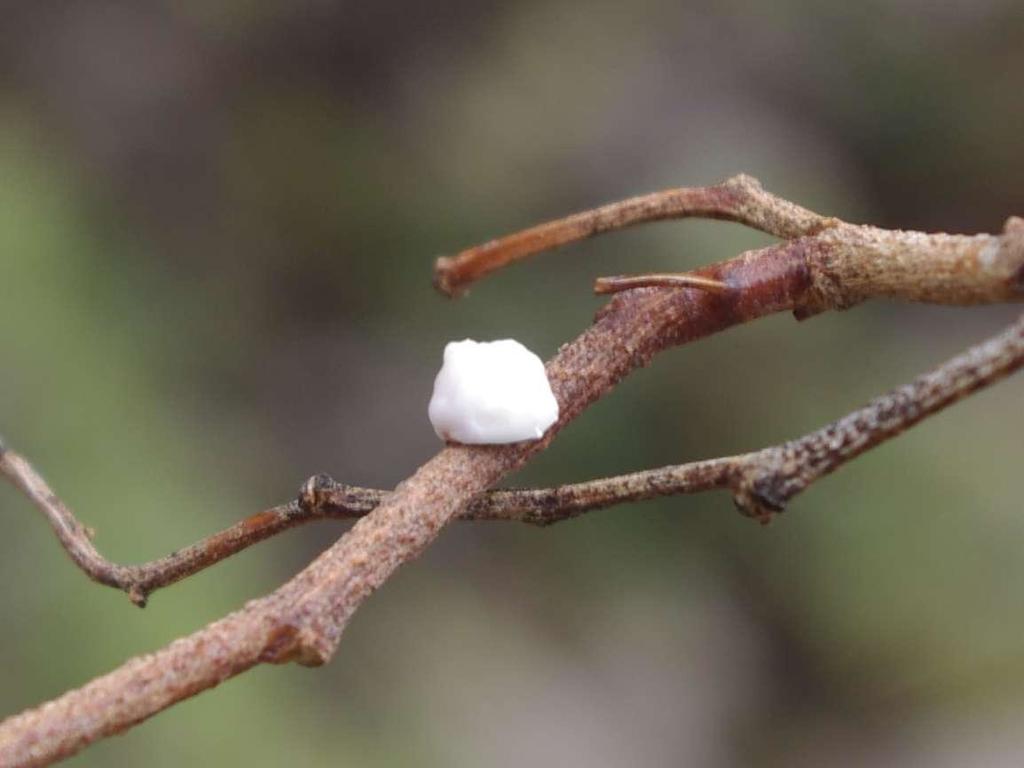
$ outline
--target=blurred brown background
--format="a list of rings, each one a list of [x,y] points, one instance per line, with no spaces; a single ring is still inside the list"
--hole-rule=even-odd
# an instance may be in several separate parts
[[[458,303],[441,299],[429,286],[433,257],[538,221],[659,187],[711,183],[743,170],[806,206],[853,220],[906,228],[996,232],[1008,215],[1024,213],[1024,6],[1017,0],[876,3],[480,2],[83,2],[4,2],[0,43],[0,434],[34,461],[97,534],[101,550],[121,562],[153,558],[292,494],[316,470],[362,485],[393,486],[437,449],[425,406],[446,339],[516,336],[546,357],[586,325],[600,302],[588,293],[596,274],[693,267],[769,241],[730,224],[662,223],[575,246],[495,276]],[[961,405],[818,484],[767,530],[735,515],[725,495],[621,507],[543,531],[501,524],[458,525],[365,605],[326,669],[261,668],[76,757],[75,765],[747,766],[1018,765],[1024,752],[1024,519],[1019,512],[1023,380],[1014,379]],[[875,303],[801,324],[780,316],[665,355],[587,413],[514,483],[554,483],[760,447],[820,425],[997,329],[1015,310],[905,307]],[[342,532],[333,522],[290,533],[155,596],[144,612],[76,572],[30,505],[2,487],[0,715],[34,705],[213,619],[281,583]]]

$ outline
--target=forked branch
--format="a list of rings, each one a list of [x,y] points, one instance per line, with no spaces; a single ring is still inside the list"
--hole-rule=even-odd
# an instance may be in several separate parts
[[[462,521],[515,521],[544,526],[621,503],[721,489],[730,490],[740,511],[765,522],[815,480],[974,391],[995,382],[1024,365],[1024,316],[998,335],[844,417],[798,439],[751,453],[658,468],[552,488],[492,490],[480,495],[457,516]],[[382,502],[390,491],[347,485],[322,474],[309,478],[294,501],[257,513],[222,531],[158,560],[130,567],[109,562],[94,549],[88,529],[78,521],[25,459],[9,450],[0,454],[0,472],[26,493],[49,520],[64,548],[84,572],[97,582],[124,590],[135,603],[143,606],[149,593],[185,578],[271,536],[301,524],[324,519],[353,519],[365,516]]]
[[[677,188],[630,198],[539,225],[466,249],[455,256],[438,258],[435,267],[435,286],[448,296],[458,296],[470,284],[496,270],[527,257],[600,234],[654,221],[689,218],[715,219],[733,221],[781,238],[792,239],[815,234],[840,222],[836,219],[822,216],[765,191],[756,179],[740,174],[714,186]]]
[[[1024,298],[1024,218],[1009,217],[1000,237],[985,234],[970,236],[879,229],[820,215],[766,192],[756,179],[741,174],[715,186],[668,190],[611,204],[527,229],[465,250],[455,256],[438,258],[435,268],[435,286],[452,297],[460,294],[472,283],[499,268],[562,245],[644,222],[680,218],[706,218],[731,220],[789,240],[778,248],[790,254],[790,264],[803,263],[810,281],[803,303],[792,308],[799,319],[830,309],[847,309],[868,298],[887,297],[910,301],[960,305],[1020,301]],[[722,295],[750,287],[732,279],[727,268],[743,257],[761,253],[753,250],[736,259],[696,271],[674,275],[644,275],[601,278],[594,284],[597,293],[613,293],[637,287],[690,287]]]
[[[689,273],[728,288],[715,293],[704,286],[639,288],[616,294],[582,335],[562,347],[546,368],[560,411],[559,421],[538,441],[502,446],[448,446],[393,491],[312,564],[274,592],[155,653],[133,659],[116,670],[46,704],[0,722],[0,765],[43,765],[73,753],[93,741],[121,731],[180,701],[261,663],[323,664],[333,655],[345,626],[358,606],[400,566],[414,558],[481,494],[544,449],[561,429],[635,368],[648,364],[658,352],[776,312],[792,311],[802,318],[827,309],[842,309],[874,296],[950,304],[1024,301],[1024,220],[1010,219],[1001,235],[964,236],[887,231],[827,219],[768,195],[745,176],[716,187],[674,191],[600,209],[494,241],[438,265],[437,284],[452,293],[484,274],[531,253],[629,224],[674,216],[699,215],[737,220],[791,240]],[[1020,365],[1021,322],[1005,333],[812,436],[754,454],[692,465],[690,480],[733,489],[741,507],[759,519],[781,508],[793,495],[846,460]],[[631,476],[645,494],[660,483],[641,473]]]
[[[739,511],[764,523],[784,510],[789,501],[819,479],[871,449],[978,390],[999,381],[1024,366],[1024,315],[1002,332],[956,356],[910,382],[870,401],[865,406],[819,429],[785,443],[744,454],[670,466],[546,489],[518,489],[491,491],[476,498],[459,517],[468,520],[511,520],[540,525],[548,525],[621,503],[715,490],[729,490]],[[350,509],[353,499],[387,492],[359,490],[320,475],[310,479],[304,489],[305,506],[327,516]]]

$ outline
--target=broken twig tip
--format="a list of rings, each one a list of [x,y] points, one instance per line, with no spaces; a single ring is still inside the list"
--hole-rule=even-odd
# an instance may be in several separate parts
[[[437,291],[449,298],[458,298],[466,291],[455,277],[454,263],[455,259],[451,257],[441,256],[436,259],[434,268],[433,285]]]

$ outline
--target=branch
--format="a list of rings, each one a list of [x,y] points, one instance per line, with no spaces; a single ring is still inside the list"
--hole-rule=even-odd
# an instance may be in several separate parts
[[[804,303],[793,308],[799,320],[829,309],[846,309],[875,296],[912,301],[959,305],[1024,301],[1024,218],[1009,217],[1001,237],[984,234],[969,236],[886,230],[824,217],[766,192],[756,179],[741,174],[715,186],[667,190],[582,212],[469,248],[452,257],[439,257],[435,267],[435,287],[449,296],[459,295],[473,282],[502,267],[558,246],[640,223],[673,218],[697,217],[735,221],[791,241],[783,246],[808,268],[811,287]],[[680,275],[621,276],[597,280],[596,293],[611,293],[642,286],[701,288],[719,294],[747,287],[732,283],[720,268],[735,261]]]
[[[351,520],[363,517],[381,504],[391,491],[359,487],[338,482],[323,474],[311,477],[304,483],[296,500],[253,514],[221,531],[159,559],[136,565],[122,565],[109,561],[98,552],[92,542],[94,532],[79,521],[25,458],[0,444],[0,474],[22,491],[47,518],[65,550],[78,567],[95,582],[125,591],[133,603],[143,608],[152,592],[182,580],[272,536],[302,524],[324,519]],[[702,491],[720,487],[730,460],[719,459],[544,489],[504,489],[484,492],[457,516],[466,521],[505,520],[544,526],[592,510],[631,500]]]
[[[465,520],[510,520],[545,526],[621,503],[721,489],[730,490],[739,511],[764,523],[783,510],[789,501],[821,477],[974,392],[999,381],[1024,366],[1024,314],[1012,326],[906,384],[870,401],[866,406],[797,439],[750,453],[659,468],[548,489],[515,489],[485,493],[473,501],[458,518]],[[311,478],[306,487],[307,505],[327,517],[351,509],[353,498],[387,493],[353,488],[324,476]]]
[[[594,285],[594,293],[599,294],[612,294],[643,287],[659,287],[694,288],[703,290],[713,293],[728,293],[731,289],[728,285],[719,281],[687,273],[670,273],[668,274],[648,274],[633,276],[615,276],[598,278]]]
[[[730,484],[737,506],[746,514],[764,520],[783,510],[788,501],[815,481],[872,448],[976,391],[1000,380],[1024,366],[1024,318],[1023,314],[1016,322],[999,334],[971,348],[911,382],[873,400],[862,408],[818,430],[795,440],[741,457]]]
[[[0,722],[0,765],[42,765],[75,752],[95,740],[122,731],[182,699],[192,696],[260,663],[296,662],[313,665],[329,661],[352,614],[400,565],[415,558],[477,496],[545,448],[562,428],[634,369],[647,364],[660,351],[775,312],[794,311],[802,317],[827,308],[843,308],[874,294],[948,304],[1024,300],[1024,221],[1011,218],[1003,235],[957,236],[894,232],[834,223],[817,233],[743,255],[693,273],[729,285],[729,292],[714,293],[692,288],[642,288],[615,295],[581,337],[563,346],[546,367],[560,410],[559,420],[540,441],[501,446],[447,446],[303,571],[272,593],[153,654],[133,659],[118,669],[48,703]],[[869,446],[872,429],[850,429],[823,444],[805,446],[809,464],[820,474],[836,466],[846,440],[851,454]],[[761,503],[769,509],[807,479],[784,461],[773,476],[798,478],[790,484],[764,483],[753,475],[746,484],[755,515]],[[884,408],[877,413],[880,439],[899,428]],[[940,403],[939,390],[924,386],[922,403]],[[965,392],[985,382],[988,368],[981,365]],[[916,418],[912,407],[904,414],[908,424]],[[470,271],[484,263],[468,261]],[[896,399],[891,416],[904,401]],[[773,222],[770,209],[762,220]]]
[[[839,420],[798,439],[752,453],[659,468],[545,489],[514,489],[489,491],[475,498],[457,518],[474,521],[494,520],[515,521],[544,526],[617,504],[718,489],[731,489],[736,505],[747,515],[766,521],[815,480],[965,396],[1012,373],[1024,364],[1024,315],[1007,330]],[[95,581],[125,590],[136,604],[143,605],[151,592],[178,581],[252,545],[299,524],[326,519],[352,519],[366,516],[386,498],[389,491],[351,486],[321,474],[310,478],[303,486],[297,500],[250,516],[225,530],[163,558],[142,565],[126,566],[110,563],[95,551],[88,531],[56,497],[26,460],[9,450],[0,454],[0,472],[25,492],[46,515],[71,558]]]
[[[715,186],[670,189],[621,201],[552,221],[464,250],[455,256],[438,258],[435,267],[435,286],[448,296],[458,296],[471,283],[500,268],[538,253],[600,234],[659,220],[694,218],[729,220],[783,238],[790,239],[815,234],[840,222],[835,219],[824,217],[765,191],[756,179],[745,175],[737,175]]]
[[[316,475],[305,482],[296,500],[253,514],[223,530],[161,558],[143,564],[123,565],[106,560],[94,547],[92,530],[80,522],[24,457],[0,445],[0,473],[25,494],[46,517],[73,562],[94,581],[126,592],[133,603],[144,608],[150,594],[207,568],[255,544],[298,525],[324,519],[351,520],[363,517],[379,505],[390,492],[339,483],[325,475]],[[649,492],[670,477],[675,489],[667,493],[690,493],[718,486],[718,462],[703,462],[548,489],[514,489],[484,492],[457,517],[464,520],[513,520],[542,526],[593,509],[625,501],[654,497]]]
[[[616,296],[593,326],[562,348],[546,369],[561,411],[559,420],[540,441],[501,446],[449,446],[436,455],[303,571],[272,593],[153,654],[133,659],[118,669],[52,701],[0,723],[0,765],[42,765],[75,752],[95,740],[117,733],[182,699],[190,697],[260,663],[278,663],[294,660],[310,666],[326,662],[333,654],[345,626],[359,604],[404,563],[415,558],[472,499],[546,447],[557,432],[634,368],[648,363],[658,351],[769,313],[788,310],[804,299],[808,284],[806,265],[781,252],[768,251],[756,259],[740,258],[724,270],[751,289],[738,301],[686,290],[643,289]]]

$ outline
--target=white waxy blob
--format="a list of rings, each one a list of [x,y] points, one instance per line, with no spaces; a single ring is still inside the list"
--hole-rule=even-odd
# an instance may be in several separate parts
[[[470,444],[500,444],[539,439],[558,418],[559,410],[541,359],[516,340],[508,339],[481,343],[468,339],[448,343],[445,348],[442,368],[436,377],[428,414],[435,431],[441,439]]]

